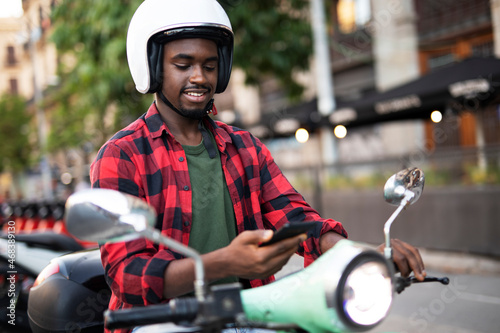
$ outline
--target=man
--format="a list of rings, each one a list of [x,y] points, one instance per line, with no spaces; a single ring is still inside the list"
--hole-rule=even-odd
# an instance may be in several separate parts
[[[214,110],[212,95],[225,91],[232,67],[233,35],[227,15],[215,0],[146,0],[137,10],[130,23],[127,39],[127,53],[130,69],[138,92],[155,94],[154,102],[143,116],[111,138],[101,149],[91,168],[92,187],[115,189],[140,197],[153,206],[158,214],[157,227],[165,235],[192,247],[202,253],[207,281],[216,283],[240,281],[246,287],[256,287],[273,281],[273,274],[280,270],[294,252],[304,255],[306,266],[348,234],[339,222],[321,218],[290,185],[275,163],[268,149],[248,132],[212,120],[208,114]],[[107,280],[113,292],[109,308],[114,309],[158,303],[193,291],[194,269],[192,260],[161,246],[141,239],[123,243],[102,245],[101,252]],[[417,249],[395,240],[395,262],[403,274],[408,275],[412,269],[418,278],[424,277],[423,264]],[[259,244],[270,239],[273,232],[289,221],[317,221],[317,226],[306,235],[296,236],[262,248]]]

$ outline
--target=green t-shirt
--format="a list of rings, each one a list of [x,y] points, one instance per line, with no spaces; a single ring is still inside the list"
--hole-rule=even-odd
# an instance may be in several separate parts
[[[202,254],[207,253],[226,246],[236,237],[236,225],[233,207],[222,169],[219,152],[217,150],[217,156],[211,160],[203,142],[196,146],[183,146],[186,155],[192,191],[192,210],[193,214],[191,230],[189,240],[189,246],[193,248]],[[217,283],[229,283],[238,281],[237,277],[230,277],[216,282]],[[212,134],[209,132],[214,147],[216,147],[215,141]]]

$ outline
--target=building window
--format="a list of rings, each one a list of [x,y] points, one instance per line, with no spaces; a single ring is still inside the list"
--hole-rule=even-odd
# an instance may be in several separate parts
[[[339,0],[337,4],[337,15],[339,31],[344,34],[352,33],[362,28],[370,21],[371,15],[370,0]]]
[[[13,66],[17,63],[15,54],[15,50],[13,46],[8,46],[7,49],[7,66]]]
[[[479,57],[489,57],[494,55],[494,48],[493,41],[491,40],[486,42],[474,45],[472,45],[471,50],[472,56]]]
[[[10,93],[13,95],[18,95],[18,83],[17,79],[10,79],[9,82],[10,89]]]
[[[484,132],[485,140],[485,144],[496,145],[500,144],[500,104],[494,104],[487,107],[481,115],[481,120]]]
[[[473,27],[491,23],[491,8],[489,0],[477,0],[473,1],[467,0],[439,1],[431,0],[414,1],[416,12],[419,18],[417,25],[420,40],[431,41],[451,34],[455,34]]]
[[[443,66],[450,64],[455,62],[455,55],[452,53],[447,53],[445,54],[441,54],[433,56],[430,56],[427,61],[428,63],[428,69],[431,71]]]

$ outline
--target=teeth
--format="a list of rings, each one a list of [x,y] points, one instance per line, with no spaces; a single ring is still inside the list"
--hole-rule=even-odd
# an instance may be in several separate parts
[[[188,92],[187,94],[191,96],[198,97],[200,97],[204,94],[202,93]]]

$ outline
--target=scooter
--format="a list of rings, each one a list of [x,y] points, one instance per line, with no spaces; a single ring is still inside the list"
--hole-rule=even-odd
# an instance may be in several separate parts
[[[61,220],[63,215],[60,211],[61,207],[52,207],[48,204],[30,203],[31,204],[2,205],[2,214],[4,218],[0,238],[0,326],[2,331],[15,328],[15,332],[31,332],[27,314],[29,292],[37,277],[52,259],[67,253],[82,250],[83,246],[71,236],[46,230],[42,231],[35,230],[32,226],[42,224],[54,219]]]
[[[156,217],[154,209],[138,198],[111,190],[99,189],[79,192],[71,196],[66,203],[66,219],[68,231],[80,239],[95,242],[115,242],[144,237],[194,259],[195,267],[194,297],[184,297],[173,299],[167,303],[139,308],[103,312],[105,326],[110,329],[136,327],[138,332],[218,332],[226,328],[247,328],[254,327],[282,331],[337,332],[366,331],[378,325],[388,315],[395,293],[399,293],[417,281],[414,277],[404,278],[395,272],[390,244],[390,227],[401,211],[418,200],[424,188],[424,174],[419,168],[403,170],[389,178],[384,188],[385,200],[398,207],[385,224],[384,231],[386,246],[384,254],[377,252],[372,246],[348,240],[342,240],[305,269],[262,287],[243,290],[238,283],[208,287],[205,280],[203,263],[199,254],[191,248],[164,236],[154,228]],[[28,313],[34,332],[60,332],[53,323],[64,322],[63,318],[52,318],[53,312],[43,308],[42,296],[50,297],[45,303],[58,304],[48,291],[49,280],[59,279],[62,257],[52,262],[60,268],[58,272],[51,274],[31,290]],[[427,277],[424,282],[450,283],[447,278]],[[71,297],[71,305],[77,301]]]

